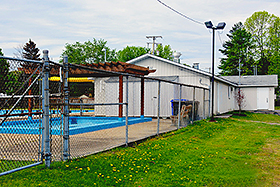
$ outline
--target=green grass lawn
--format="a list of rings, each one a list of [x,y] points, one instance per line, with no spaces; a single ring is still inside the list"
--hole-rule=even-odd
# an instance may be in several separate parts
[[[279,175],[280,171],[280,126],[275,123],[280,124],[280,117],[275,115],[246,113],[247,117],[242,117],[234,116],[228,119],[219,119],[214,123],[210,123],[206,120],[200,121],[174,132],[167,133],[130,147],[122,148],[117,148],[107,152],[97,154],[83,158],[65,162],[55,162],[50,169],[45,169],[43,165],[0,177],[0,186],[134,186],[138,187],[153,186],[263,186],[280,186],[280,179]]]

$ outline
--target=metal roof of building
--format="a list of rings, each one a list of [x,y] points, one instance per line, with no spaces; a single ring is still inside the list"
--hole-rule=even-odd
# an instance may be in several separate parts
[[[268,86],[277,87],[278,85],[278,76],[276,75],[259,75],[255,76],[241,76],[239,80],[239,76],[222,76],[220,77],[229,81],[237,84],[241,86],[242,87],[257,87]]]
[[[175,82],[177,81],[179,76],[150,76],[149,79],[145,79],[145,82],[154,82],[158,80],[153,80],[153,78],[161,79],[167,81],[171,81]],[[104,82],[108,83],[114,83],[119,82],[119,77],[110,77],[109,79]],[[135,77],[129,77],[128,80],[130,82],[140,82],[141,80],[141,78]],[[125,78],[124,80],[126,80]]]
[[[268,75],[248,76],[241,76],[241,83],[239,86],[239,76],[220,76],[214,75],[214,79],[218,81],[223,82],[232,86],[249,87],[258,87],[258,86],[262,87],[266,86],[277,87],[278,85],[278,79],[277,75]],[[180,66],[178,67],[183,68],[196,73],[210,77],[212,77],[212,74],[208,72],[190,67],[186,66],[182,64],[153,55],[149,54],[145,54],[141,56],[131,60],[126,63],[135,64],[140,61],[150,58],[156,59],[173,65],[176,66]]]

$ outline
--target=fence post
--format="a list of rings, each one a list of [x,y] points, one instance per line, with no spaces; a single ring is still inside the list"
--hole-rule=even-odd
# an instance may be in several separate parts
[[[126,126],[126,143],[125,141],[127,147],[128,145],[128,92],[129,94],[128,89],[128,76],[126,76],[126,124],[125,122]]]
[[[84,115],[83,114],[83,107],[84,106],[80,105],[80,116]],[[83,99],[81,97],[80,99],[80,103],[82,104],[83,103]]]
[[[208,115],[210,118],[211,114],[211,105],[210,107],[211,102],[210,104],[211,98],[211,90],[209,85],[209,89],[208,93],[209,91],[208,96],[208,101],[209,99],[208,106],[209,104],[208,108],[208,112],[210,113]]]
[[[123,102],[123,75],[120,75],[119,78],[119,103],[124,103]],[[118,113],[119,117],[119,120],[122,121],[123,119],[123,105],[121,104],[119,106],[119,115]]]
[[[203,119],[205,119],[205,89],[203,89]]]
[[[193,87],[193,97],[192,110],[192,123],[193,125],[194,119],[195,115],[194,117],[196,107],[195,104],[195,87]]]
[[[158,108],[157,121],[158,119],[157,124],[157,135],[159,135],[159,131],[160,119],[160,91],[161,87],[159,86],[161,86],[161,82],[159,80],[158,83]]]
[[[50,142],[49,115],[49,71],[50,71],[48,54],[48,50],[44,50],[43,53],[43,64],[44,62],[43,71],[43,77],[42,86],[43,98],[42,103],[43,113],[43,117],[42,121],[43,125],[43,137],[42,142],[44,145],[44,151],[43,155],[45,159],[45,166],[49,168],[50,166],[51,161]]]
[[[141,94],[141,100],[140,105],[141,103],[141,110],[140,108],[141,112],[140,110],[141,115],[140,113],[141,118],[144,118],[144,100],[145,86],[145,81],[143,77],[141,79],[141,90],[140,88],[141,92],[140,90]]]
[[[63,120],[63,156],[63,160],[68,160],[70,155],[69,152],[70,152],[69,149],[69,98],[68,81],[68,77],[69,67],[68,60],[68,56],[64,56],[63,61],[63,82],[64,86],[63,89],[64,97],[64,101]]]
[[[180,83],[179,90],[179,99],[178,114],[178,130],[180,128],[181,118],[181,96],[182,92],[181,94],[182,86]]]

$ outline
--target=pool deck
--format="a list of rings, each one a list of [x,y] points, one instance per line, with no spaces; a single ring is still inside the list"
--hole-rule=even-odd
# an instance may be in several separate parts
[[[125,136],[126,126],[114,128],[85,133],[70,136],[70,150],[71,158],[75,158],[92,154],[111,149],[118,146],[125,145]],[[4,134],[0,134],[1,152],[5,154],[0,154],[0,160],[33,160],[31,159],[37,160],[38,157],[40,137],[39,135]],[[152,121],[148,122],[131,125],[128,126],[128,142],[134,142],[145,138],[151,136],[156,135],[157,131],[157,119],[153,119]],[[61,160],[62,150],[62,136],[56,135],[52,135],[52,144],[51,148],[53,155],[53,160]],[[160,124],[159,133],[162,133],[178,129],[172,124],[170,119],[161,119]]]
[[[125,145],[125,126],[120,127],[92,132],[74,135],[70,136],[71,154],[72,158],[89,155],[123,145]],[[157,134],[157,120],[155,119],[149,122],[141,123],[128,126],[128,142],[134,142]],[[160,124],[159,133],[175,130],[178,128],[171,124],[171,120],[160,120]]]

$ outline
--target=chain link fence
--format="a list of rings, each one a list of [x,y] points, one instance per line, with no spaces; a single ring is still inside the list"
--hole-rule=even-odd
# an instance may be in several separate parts
[[[178,83],[173,81],[178,79],[174,76],[168,77],[145,77],[128,74],[105,72],[97,72],[99,76],[95,76],[96,69],[87,68],[87,75],[95,86],[89,84],[84,90],[89,90],[94,87],[93,92],[86,92],[87,100],[91,100],[91,103],[79,102],[70,99],[70,109],[77,109],[82,108],[84,112],[70,113],[69,123],[70,129],[69,145],[70,153],[70,158],[75,158],[95,153],[124,145],[166,132],[172,131],[186,126],[196,120],[204,119],[209,116],[209,92],[208,88],[198,87]],[[69,73],[69,77],[78,75]],[[78,68],[78,66],[71,64],[72,67]],[[70,89],[70,95],[75,91]],[[79,67],[83,72],[84,67]],[[80,84],[77,84],[77,90]],[[93,113],[91,109],[95,109]],[[74,96],[79,98],[79,95]]]
[[[43,62],[22,61],[18,60],[9,60],[4,57],[0,58],[1,63],[7,64],[5,76],[1,77],[0,93],[1,111],[0,140],[1,145],[0,162],[1,175],[11,172],[15,169],[34,164],[39,164],[45,161],[45,165],[49,167],[52,161],[66,160],[85,156],[137,141],[166,132],[172,131],[186,126],[196,120],[204,119],[209,116],[209,90],[205,87],[198,87],[186,84],[177,83],[178,77],[174,76],[158,77],[146,77],[132,74],[108,71],[101,67],[69,64],[66,56],[62,64],[49,61],[45,50]],[[109,62],[104,65],[111,66]],[[25,67],[25,63],[30,65]]]
[[[42,62],[22,60],[2,57],[1,56],[0,61],[1,66],[0,71],[0,146],[0,174],[6,174],[14,170],[20,169],[39,164],[41,163],[41,150],[42,118],[41,90],[40,86],[42,82],[41,74],[42,66]]]

